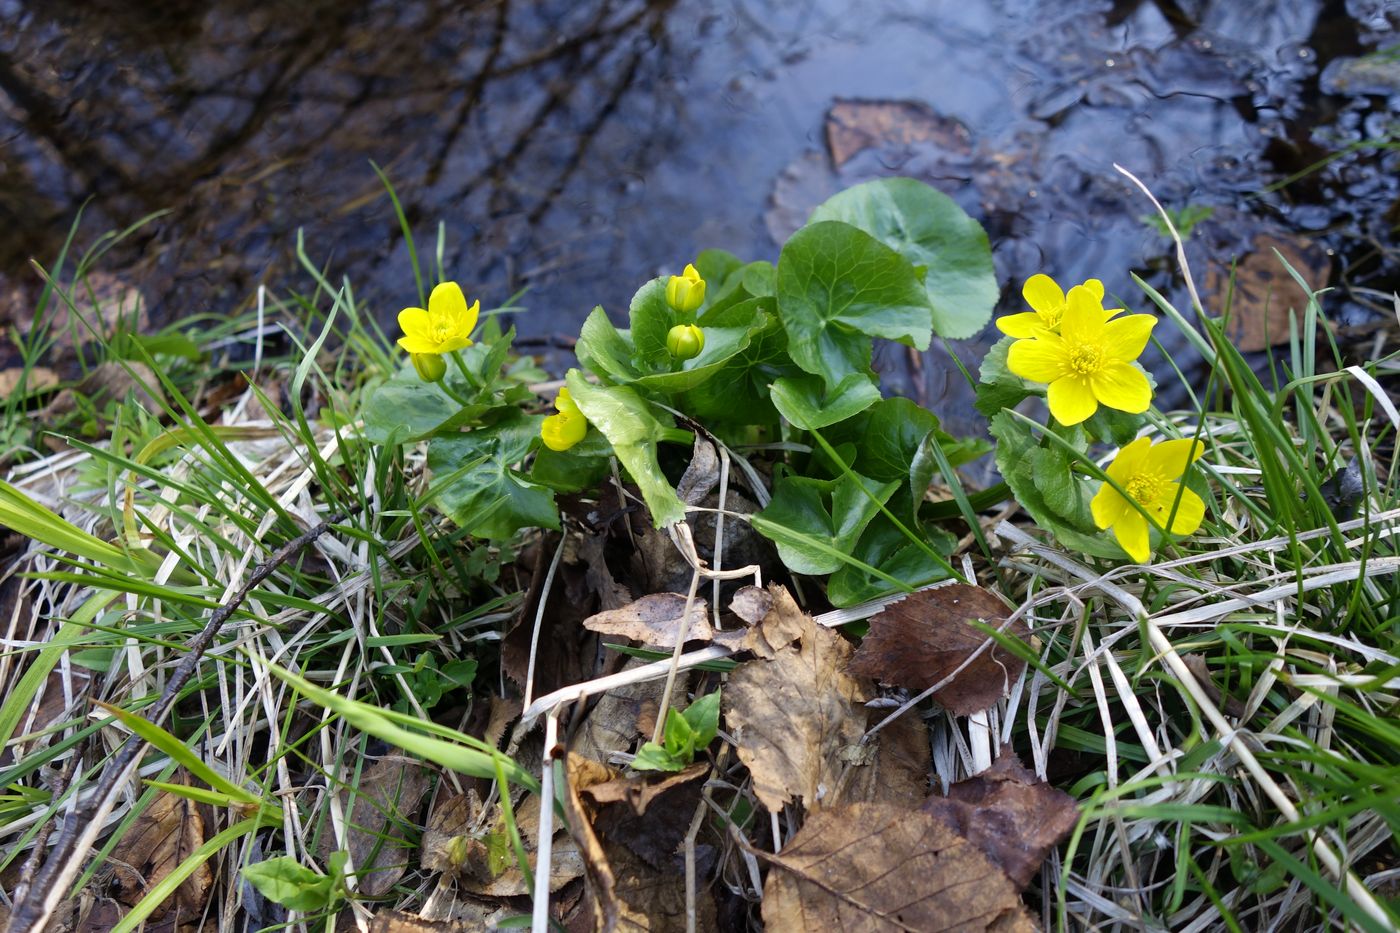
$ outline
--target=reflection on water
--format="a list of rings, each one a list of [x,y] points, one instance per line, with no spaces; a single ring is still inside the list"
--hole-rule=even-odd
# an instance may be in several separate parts
[[[821,191],[875,174],[908,173],[934,181],[989,226],[1004,282],[1046,268],[1071,281],[1098,275],[1126,294],[1128,268],[1151,268],[1164,246],[1137,218],[1145,209],[1110,165],[1128,165],[1169,201],[1229,208],[1214,235],[1225,249],[1243,248],[1254,223],[1310,232],[1338,254],[1345,286],[1394,287],[1389,234],[1397,210],[1393,152],[1362,148],[1287,190],[1257,197],[1266,184],[1354,141],[1393,133],[1384,97],[1323,95],[1318,76],[1331,61],[1393,43],[1400,5],[1382,0],[1118,0],[903,0],[770,2],[504,0],[467,4],[451,0],[164,0],[0,0],[0,272],[10,285],[27,280],[26,259],[51,260],[76,209],[86,201],[88,237],[162,209],[172,210],[105,262],[141,285],[157,320],[194,311],[226,311],[247,300],[257,283],[305,283],[291,258],[296,227],[306,226],[308,247],[387,320],[413,295],[411,273],[390,207],[368,161],[380,163],[398,187],[420,245],[431,243],[440,219],[448,233],[443,265],[489,305],[528,285],[523,333],[570,333],[595,302],[620,312],[638,282],[713,245],[758,258],[776,254],[768,228],[806,210]],[[835,172],[825,151],[824,119],[835,98],[915,100],[967,127],[967,151],[931,144],[875,146]]]

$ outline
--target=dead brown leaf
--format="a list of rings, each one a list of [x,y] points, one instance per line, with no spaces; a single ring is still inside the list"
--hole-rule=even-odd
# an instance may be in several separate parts
[[[631,590],[616,581],[606,561],[604,549],[604,536],[595,534],[585,534],[578,537],[578,555],[585,565],[585,578],[588,585],[598,596],[600,608],[604,610],[618,609],[632,601]]]
[[[971,843],[930,814],[882,803],[859,803],[811,814],[794,840],[769,859],[773,864],[764,888],[762,916],[769,930],[910,931],[970,931],[989,930],[1028,933],[1036,928],[1010,881]]]
[[[664,775],[652,773],[614,779],[594,785],[583,791],[596,815],[593,820],[594,828],[606,843],[623,845],[656,869],[672,868],[674,855],[687,834],[695,812],[709,767],[707,763],[696,763],[678,773]]]
[[[108,402],[122,402],[130,395],[148,411],[159,412],[164,399],[159,380],[151,369],[143,363],[126,361],[118,362],[109,361],[99,364],[74,388],[64,389],[46,406],[38,412],[39,419],[47,423],[51,423],[76,411],[79,398],[87,400],[100,412]]]
[[[370,919],[369,929],[370,933],[465,933],[476,928],[462,922],[428,920],[413,914],[392,910],[381,910]]]
[[[680,630],[687,600],[685,595],[677,593],[659,593],[645,596],[624,607],[598,613],[583,620],[584,627],[601,634],[631,639],[656,648],[673,648]],[[707,602],[697,596],[691,604],[686,641],[709,642],[714,634],[708,620]]]
[[[490,851],[487,844],[474,832],[483,805],[473,789],[466,793],[440,798],[429,817],[423,834],[420,852],[420,864],[426,870],[444,872],[454,876],[461,873],[479,880],[488,880],[491,873]]]
[[[113,850],[110,862],[116,869],[117,899],[132,907],[206,841],[204,821],[196,802],[161,790],[149,806],[122,837]],[[203,912],[213,881],[213,872],[207,862],[200,865],[149,918],[155,922],[174,911],[193,922]]]
[[[1005,604],[988,590],[965,584],[955,584],[917,592],[891,605],[870,620],[870,629],[851,663],[850,671],[892,685],[922,692],[952,675],[989,637],[967,622],[977,620],[998,627],[1008,615]],[[997,646],[984,651],[935,694],[934,700],[956,715],[967,715],[987,709],[1004,695],[1008,685],[1025,669],[1025,662]],[[1019,620],[1005,630],[1010,637],[1029,638],[1029,630]]]
[[[60,381],[56,371],[46,367],[32,367],[27,370],[22,367],[11,367],[0,372],[0,398],[9,398],[23,384],[25,397],[56,386]]]
[[[1212,676],[1209,666],[1204,656],[1197,654],[1182,655],[1182,660],[1199,683],[1209,699],[1223,710],[1228,716],[1238,719],[1243,717],[1247,711],[1246,704],[1234,696],[1225,693],[1217,684]]]
[[[1322,245],[1306,237],[1280,230],[1257,233],[1251,242],[1251,251],[1234,264],[1232,289],[1230,264],[1213,261],[1207,266],[1206,289],[1218,312],[1223,312],[1229,298],[1229,311],[1226,332],[1241,352],[1259,351],[1290,341],[1290,317],[1295,318],[1300,324],[1309,296],[1280,262],[1275,250],[1315,289],[1326,287],[1331,269],[1331,260]]]
[[[344,845],[348,850],[357,881],[357,890],[367,896],[379,896],[389,891],[403,875],[412,850],[406,839],[407,830],[417,823],[417,814],[430,782],[420,761],[400,755],[388,755],[364,768],[353,793],[346,791],[341,793],[342,805],[349,816]],[[332,833],[322,836],[321,855],[323,859],[341,845]]]
[[[846,766],[843,788],[838,798],[840,803],[877,802],[916,808],[927,798],[932,764],[931,744],[927,724],[916,714],[909,712],[881,730],[869,742],[848,748],[841,754]],[[869,711],[869,724],[873,726],[884,718],[888,710]]]
[[[841,769],[840,753],[861,740],[866,716],[862,705],[870,696],[868,683],[845,672],[853,649],[839,634],[818,625],[798,608],[784,588],[774,587],[774,607],[761,625],[750,630],[771,653],[771,659],[759,658],[742,664],[733,672],[723,700],[725,715],[740,757],[753,776],[755,793],[769,811],[778,811],[791,800],[798,797],[808,809],[818,806],[835,790]]]
[[[747,631],[743,643],[743,648],[752,652],[760,658],[771,659],[782,649],[802,636],[807,629],[810,620],[797,605],[785,588],[770,583],[768,588],[769,604],[766,612],[759,622]]]
[[[73,286],[68,294],[74,304],[71,310],[67,300],[50,300],[41,320],[36,322],[34,305],[22,302],[14,315],[14,321],[21,333],[29,334],[37,323],[47,327],[47,333],[54,341],[52,352],[62,351],[103,339],[109,339],[120,329],[130,333],[145,333],[150,324],[145,302],[137,289],[111,273],[96,271],[85,274],[82,282]],[[78,319],[72,318],[74,308]]]
[[[475,895],[491,898],[525,896],[531,891],[519,867],[513,849],[509,848],[507,831],[503,817],[497,819],[484,840],[488,848],[497,850],[501,855],[490,855],[491,872],[484,880],[464,875],[456,880],[460,889]],[[583,874],[584,864],[580,852],[566,830],[555,820],[556,833],[551,843],[549,890],[554,893]],[[537,843],[540,825],[540,798],[531,794],[517,803],[515,812],[517,827],[525,849],[527,862],[533,874],[537,865]]]
[[[614,689],[603,695],[589,712],[573,748],[584,757],[605,760],[612,753],[631,750],[638,735],[650,735],[665,687],[663,680],[651,680]],[[689,676],[680,676],[677,680],[668,705],[674,708],[684,708]],[[641,666],[649,662],[629,657],[620,669],[625,670]]]
[[[616,894],[616,879],[606,853],[592,825],[592,811],[581,795],[589,788],[615,779],[618,772],[589,758],[570,752],[567,756],[565,769],[567,790],[563,801],[568,817],[568,825],[583,862],[588,895],[583,903],[593,916],[593,929],[612,930],[616,928],[621,909]]]
[[[697,433],[694,441],[692,458],[676,487],[677,496],[687,505],[699,505],[720,481],[720,460],[713,444]]]
[[[936,149],[969,156],[972,150],[970,132],[961,122],[938,113],[923,102],[910,100],[861,100],[837,99],[828,113],[825,130],[833,165],[837,170],[862,150],[873,148],[903,148],[916,145],[930,145]]]
[[[749,585],[740,588],[732,597],[729,608],[732,613],[749,625],[755,625],[761,622],[773,608],[773,597],[766,591],[760,587]]]
[[[1070,833],[1078,821],[1079,811],[1072,797],[1040,780],[1022,765],[1014,754],[1004,754],[986,771],[950,786],[948,796],[930,796],[922,808],[969,840],[1002,870],[1019,891],[1028,884],[1051,849]]]

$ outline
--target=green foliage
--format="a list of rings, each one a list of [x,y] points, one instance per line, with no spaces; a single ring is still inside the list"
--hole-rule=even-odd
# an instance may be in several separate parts
[[[1188,238],[1198,224],[1210,218],[1215,210],[1212,206],[1188,204],[1178,209],[1165,209],[1179,236],[1184,240]],[[1140,218],[1145,224],[1165,239],[1171,240],[1171,231],[1166,222],[1160,215],[1153,213]]]
[[[292,856],[277,857],[248,865],[243,869],[242,878],[254,886],[264,897],[289,909],[306,914],[323,912],[343,894],[344,869],[348,856],[343,850],[331,854],[328,860],[329,874],[324,875],[302,865]]]
[[[680,771],[692,763],[697,752],[706,748],[718,733],[721,692],[717,690],[696,700],[683,713],[670,708],[667,715],[662,743],[646,742],[639,750],[631,766],[636,770]]]
[[[934,332],[945,338],[969,338],[988,322],[999,295],[988,238],[982,227],[945,194],[912,179],[896,178],[868,182],[839,193],[813,211],[811,223],[835,219],[862,230],[901,254],[912,265],[925,286]]]

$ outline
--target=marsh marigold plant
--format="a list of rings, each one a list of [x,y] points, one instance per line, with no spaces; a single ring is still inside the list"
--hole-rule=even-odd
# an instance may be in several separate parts
[[[1082,285],[1072,288],[1067,295],[1058,334],[1044,327],[1032,328],[1032,336],[1014,341],[1008,351],[1007,366],[1014,375],[1047,385],[1047,400],[1051,414],[1063,425],[1077,425],[1092,416],[1100,405],[1134,414],[1145,412],[1153,396],[1146,374],[1132,364],[1145,348],[1157,318],[1142,313],[1111,319],[1102,306],[1102,289]]]
[[[436,286],[430,294],[427,309],[413,307],[402,310],[398,316],[398,324],[405,335],[397,340],[399,347],[412,354],[443,354],[470,347],[473,342],[470,337],[479,317],[480,301],[468,306],[461,288],[454,282],[443,282]]]
[[[1123,447],[1105,472],[1124,492],[1105,482],[1091,501],[1092,516],[1098,527],[1112,530],[1118,542],[1136,563],[1145,563],[1150,556],[1149,519],[1157,528],[1174,535],[1187,535],[1199,530],[1204,517],[1205,504],[1199,495],[1183,485],[1182,478],[1188,468],[1204,452],[1201,442],[1185,439],[1175,439],[1153,444],[1149,438],[1142,437]]]

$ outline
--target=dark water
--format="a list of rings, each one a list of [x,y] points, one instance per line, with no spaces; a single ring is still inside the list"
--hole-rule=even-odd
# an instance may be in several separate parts
[[[425,253],[443,222],[446,270],[489,306],[528,286],[517,323],[524,335],[571,334],[594,303],[620,314],[638,283],[715,245],[752,258],[776,258],[775,241],[829,191],[876,174],[915,174],[951,193],[990,230],[1004,284],[1042,270],[1074,282],[1096,275],[1118,294],[1132,295],[1129,268],[1168,283],[1165,243],[1138,219],[1149,207],[1110,166],[1128,166],[1170,204],[1216,207],[1198,240],[1225,255],[1245,250],[1260,229],[1302,238],[1333,285],[1332,316],[1363,323],[1396,283],[1397,159],[1394,150],[1366,145],[1278,192],[1265,187],[1357,142],[1393,139],[1400,82],[1394,75],[1339,82],[1332,76],[1352,58],[1399,43],[1400,2],[1377,0],[1120,0],[905,0],[760,2],[447,2],[443,0],[165,0],[0,0],[0,275],[11,317],[34,281],[27,259],[51,260],[80,204],[85,240],[163,208],[171,211],[112,252],[103,266],[140,288],[156,322],[196,312],[233,312],[258,286],[308,287],[291,254],[297,227],[305,227],[308,249],[386,322],[415,296],[409,263],[371,159],[394,180]],[[827,114],[837,99],[913,101],[925,113],[961,124],[959,140],[880,140],[835,168],[826,137]],[[924,369],[894,360],[909,391],[936,399],[947,391],[947,369],[932,358]]]

